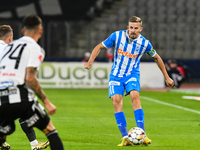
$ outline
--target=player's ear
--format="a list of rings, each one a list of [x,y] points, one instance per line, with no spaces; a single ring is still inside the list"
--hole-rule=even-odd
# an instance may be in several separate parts
[[[21,31],[22,33],[24,36],[25,31],[23,27]]]
[[[143,27],[140,27],[140,33],[143,29]]]
[[[9,43],[13,41],[13,36],[9,36]]]
[[[129,26],[127,26],[127,29],[129,29]]]
[[[42,34],[43,32],[43,27],[40,27],[39,30],[39,34]]]

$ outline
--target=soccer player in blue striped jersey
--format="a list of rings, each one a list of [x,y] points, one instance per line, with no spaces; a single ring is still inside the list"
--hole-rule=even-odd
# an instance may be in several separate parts
[[[111,34],[107,39],[100,43],[93,49],[92,53],[88,62],[84,64],[84,69],[90,69],[95,59],[103,48],[109,48],[114,47],[114,61],[113,63],[109,81],[109,98],[111,98],[113,103],[116,121],[123,138],[121,143],[117,146],[126,146],[133,145],[128,139],[127,123],[126,120],[125,115],[123,111],[123,100],[124,90],[126,91],[126,95],[129,95],[131,99],[131,103],[133,108],[136,122],[137,126],[141,128],[145,131],[144,120],[144,114],[143,110],[141,106],[140,95],[140,73],[139,69],[140,59],[145,52],[154,59],[163,74],[167,85],[173,87],[174,83],[167,73],[162,59],[153,48],[150,42],[144,37],[140,33],[142,30],[142,20],[138,17],[134,16],[129,19],[128,25],[126,30],[117,31]],[[146,136],[145,140],[143,145],[147,145],[151,143],[151,140]]]

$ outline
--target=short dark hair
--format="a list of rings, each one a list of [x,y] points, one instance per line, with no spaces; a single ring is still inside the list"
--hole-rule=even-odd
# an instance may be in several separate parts
[[[26,16],[25,17],[23,20],[23,27],[27,28],[28,29],[33,29],[37,27],[38,25],[42,24],[42,21],[40,17],[34,14],[30,14]]]
[[[129,20],[129,22],[137,22],[141,23],[141,27],[142,25],[142,19],[136,16],[132,16]]]
[[[11,27],[12,26],[6,25],[1,25],[0,28],[0,38],[3,39],[1,38],[6,38],[9,34],[13,32],[13,31]]]

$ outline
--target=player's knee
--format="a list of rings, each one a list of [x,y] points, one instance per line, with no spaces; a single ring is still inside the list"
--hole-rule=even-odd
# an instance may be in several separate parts
[[[118,97],[114,97],[116,98],[112,98],[114,108],[115,107],[117,107],[121,106],[123,101],[121,101],[123,100]]]
[[[123,96],[119,94],[117,94],[112,96],[111,97],[111,98],[114,104],[115,103],[121,103],[123,99]]]
[[[140,101],[140,97],[139,94],[130,93],[131,100],[132,102],[135,101]]]
[[[47,134],[55,130],[55,127],[53,125],[51,119],[49,123],[47,126],[43,131],[46,135]]]
[[[120,112],[122,111],[123,103],[123,98],[121,97],[116,96],[113,98],[111,97],[113,102],[113,106],[115,111],[115,113]]]

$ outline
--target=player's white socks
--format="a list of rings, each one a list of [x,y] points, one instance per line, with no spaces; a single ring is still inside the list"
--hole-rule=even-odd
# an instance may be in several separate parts
[[[36,140],[32,141],[30,143],[31,146],[39,144],[38,143],[38,141]]]

